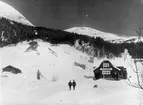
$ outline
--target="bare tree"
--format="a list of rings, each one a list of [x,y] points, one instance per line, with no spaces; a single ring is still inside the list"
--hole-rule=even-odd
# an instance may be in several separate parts
[[[141,37],[143,37],[143,28],[141,27],[137,28],[139,29],[135,29],[136,34],[137,32],[138,37],[138,41],[141,41]]]
[[[130,78],[131,78],[131,75],[128,79],[128,83],[127,81],[128,85],[129,85],[133,87],[138,88],[143,90],[143,73],[142,75],[143,71],[143,70],[139,69],[137,63],[140,63],[143,68],[143,59],[139,58],[140,59],[135,59],[134,62],[135,68],[133,68],[133,66],[129,63],[136,76],[137,82],[138,83],[133,83]],[[136,29],[135,30],[138,36],[138,41],[141,41],[141,39],[143,36],[143,28],[139,27],[140,28]]]
[[[135,69],[134,67],[133,69],[133,66],[129,63],[132,69],[136,76],[137,83],[132,82],[131,79],[131,75],[128,79],[127,85],[128,84],[130,86],[141,89],[143,90],[143,82],[142,84],[143,80],[142,81],[143,76],[141,74],[142,71],[138,68],[137,63],[138,61],[140,63],[143,68],[143,60],[141,59],[136,59],[138,60],[134,60]]]

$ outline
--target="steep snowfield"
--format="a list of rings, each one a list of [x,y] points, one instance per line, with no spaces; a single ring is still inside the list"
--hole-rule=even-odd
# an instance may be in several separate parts
[[[88,76],[93,77],[93,66],[98,66],[103,60],[94,59],[94,64],[88,62],[89,56],[78,51],[74,48],[70,46],[66,45],[53,46],[48,43],[45,43],[41,41],[38,41],[39,47],[38,45],[37,50],[30,49],[30,45],[25,42],[21,43],[14,47],[6,47],[2,48],[0,53],[2,61],[1,66],[4,67],[10,64],[21,69],[23,73],[16,75],[9,73],[3,73],[2,76],[6,75],[9,77],[1,77],[1,83],[2,103],[5,105],[139,105],[138,94],[138,90],[127,85],[125,80],[117,81],[111,81],[102,79],[95,81],[91,78],[88,79],[83,76]],[[116,65],[123,65],[127,68],[129,75],[133,76],[133,80],[135,80],[133,72],[127,62],[128,62],[127,57],[131,61],[127,54],[124,54],[125,57],[121,58],[122,59],[117,58],[111,62]],[[67,85],[68,81],[75,79],[77,82],[77,89],[74,91],[69,91]],[[46,79],[42,78],[40,81],[36,80],[36,73],[39,68],[42,74]],[[81,64],[85,64],[87,66],[86,69],[83,69],[74,65],[74,62],[77,62]],[[92,88],[96,84],[99,86],[96,88]]]
[[[16,21],[20,23],[23,23],[24,24],[33,26],[33,24],[32,24],[19,12],[14,8],[11,6],[1,1],[0,2],[0,17],[2,17],[12,20]]]
[[[95,29],[93,29],[89,27],[72,27],[74,28],[67,29],[64,31],[71,32],[80,34],[87,35],[93,37],[100,37],[106,40],[108,40],[114,42],[121,42],[127,39],[126,37],[121,37],[117,35],[105,32],[100,31]]]

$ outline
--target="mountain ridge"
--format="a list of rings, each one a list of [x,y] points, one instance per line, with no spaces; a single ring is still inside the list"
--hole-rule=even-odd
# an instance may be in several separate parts
[[[2,1],[0,1],[0,17],[3,17],[17,22],[22,23],[26,25],[35,26],[27,20],[22,14],[13,7],[6,3]]]
[[[141,47],[142,43],[132,43],[135,41],[129,41],[125,42],[125,40],[128,40],[124,37],[121,37],[114,34],[104,32],[98,31],[100,30],[93,29],[89,27],[74,27],[63,31],[61,30],[43,27],[42,27],[27,25],[26,24],[21,22],[13,21],[9,19],[2,17],[0,20],[0,46],[1,48],[7,46],[16,45],[21,42],[26,41],[32,41],[36,39],[40,39],[46,42],[48,42],[52,44],[53,45],[66,44],[72,46],[73,46],[77,49],[90,55],[91,54],[94,56],[102,57],[105,55],[112,58],[113,56],[111,55],[118,57],[123,53],[125,49],[128,49],[130,54],[134,56],[136,56],[136,54],[139,54],[140,57],[143,57],[143,55],[140,53],[143,52],[139,49],[138,51],[138,47],[143,48]],[[6,4],[5,4],[7,8],[12,8],[12,7]],[[15,13],[15,12],[12,12],[12,14],[17,16]],[[75,30],[77,30],[77,32],[72,32]],[[13,11],[17,11],[14,9],[13,9]],[[19,14],[19,12],[16,12],[17,13]]]
[[[96,37],[94,38],[99,37],[100,37],[104,39],[105,40],[111,41],[112,40],[123,40],[123,41],[129,38],[126,37],[120,36],[119,36],[116,34],[114,34],[106,32],[100,31],[96,29],[94,29],[90,27],[74,27],[64,30],[65,31],[79,34],[87,35],[91,37]]]

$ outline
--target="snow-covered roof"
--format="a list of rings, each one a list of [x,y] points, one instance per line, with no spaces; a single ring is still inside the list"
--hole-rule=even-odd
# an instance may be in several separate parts
[[[120,71],[122,70],[120,69],[114,65],[112,64],[114,68],[115,68]]]
[[[120,71],[121,71],[121,69],[114,65],[110,60],[106,59],[107,60],[103,60],[99,65],[94,67],[93,69],[95,70],[96,69],[104,62],[110,62],[114,68],[115,68]]]
[[[17,68],[10,65],[6,66],[4,69],[3,67],[3,72],[6,71],[10,72],[11,71],[15,70],[17,73],[21,73],[21,70]]]

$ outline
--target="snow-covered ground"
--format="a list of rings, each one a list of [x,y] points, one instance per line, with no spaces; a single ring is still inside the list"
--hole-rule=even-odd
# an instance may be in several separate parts
[[[41,41],[38,41],[39,46],[37,47],[37,51],[28,49],[28,52],[26,49],[30,47],[26,42],[18,44],[17,46],[11,47],[6,47],[2,48],[0,53],[2,61],[0,66],[3,67],[10,65],[14,66],[22,70],[23,74],[17,74],[17,75],[9,73],[3,73],[2,76],[6,75],[9,77],[1,77],[1,100],[0,100],[3,105],[139,105],[140,101],[139,90],[132,87],[128,86],[125,80],[117,81],[112,81],[101,79],[96,81],[91,78],[88,79],[83,76],[93,76],[93,66],[98,66],[104,59],[99,60],[94,58],[94,63],[88,62],[89,56],[78,51],[72,47],[67,45],[63,45],[53,46],[48,43],[45,43]],[[130,62],[130,58],[128,55],[124,54],[125,57],[119,59],[117,58],[110,61],[116,65],[124,65],[127,69],[129,74],[127,75],[132,76],[132,80],[135,80],[135,76],[133,76],[133,73],[127,59],[128,58]],[[68,81],[75,79],[77,83],[77,87],[75,91],[69,91],[68,86]],[[36,74],[38,69],[41,71],[42,75],[46,77],[46,79],[42,78],[40,81],[36,80]],[[78,62],[78,63],[86,65],[86,69],[83,69],[74,65],[74,62]],[[96,84],[99,86],[96,88],[92,88]]]

